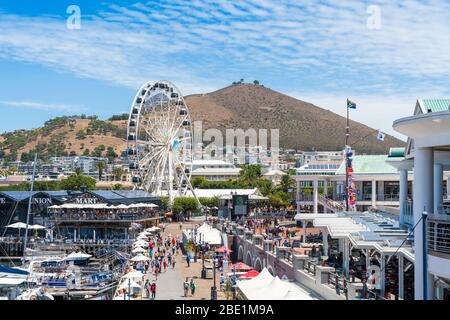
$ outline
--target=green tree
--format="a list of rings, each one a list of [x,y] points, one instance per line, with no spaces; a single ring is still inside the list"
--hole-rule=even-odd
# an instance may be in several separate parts
[[[246,186],[249,187],[255,187],[257,183],[257,181],[261,178],[262,174],[260,165],[247,165],[243,166],[240,172],[238,180]]]
[[[90,150],[89,149],[85,149],[83,153],[83,156],[89,156],[90,154]]]
[[[92,178],[81,174],[74,174],[61,181],[60,184],[61,189],[66,190],[78,191],[82,188],[80,187],[85,187],[89,190],[94,190],[96,185],[96,181]]]
[[[119,183],[114,184],[112,186],[112,190],[121,190],[123,189],[123,185]]]
[[[198,201],[194,198],[188,197],[178,197],[174,199],[172,206],[172,211],[176,213],[178,213],[195,212],[199,211]]]
[[[254,84],[257,85],[259,85],[260,84],[258,80],[254,80]]]
[[[113,147],[109,146],[107,149],[107,151],[106,156],[111,160],[112,160],[118,156],[116,152],[115,152]]]
[[[96,163],[96,167],[98,171],[99,182],[100,181],[102,180],[103,173],[106,166],[105,162],[103,161],[99,161]]]
[[[290,175],[285,175],[283,176],[282,177],[279,185],[279,189],[285,192],[288,192],[289,189],[293,189],[295,184],[294,185],[294,180],[292,179]]]
[[[120,181],[121,179],[121,178],[125,172],[123,168],[121,167],[115,167],[113,170],[114,179],[117,181]]]

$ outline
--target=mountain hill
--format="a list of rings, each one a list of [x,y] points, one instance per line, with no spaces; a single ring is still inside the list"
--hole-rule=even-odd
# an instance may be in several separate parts
[[[344,146],[346,119],[330,111],[261,86],[252,84],[236,84],[208,94],[197,94],[185,97],[193,121],[203,121],[203,130],[216,127],[224,133],[226,129],[280,129],[280,147],[306,150],[341,150]],[[40,159],[47,159],[52,156],[80,155],[103,156],[114,157],[126,149],[126,115],[119,115],[105,121],[92,117],[80,116],[60,117],[47,121],[42,128],[27,130],[18,130],[0,135],[0,156],[10,161],[15,159],[30,160],[36,150]],[[352,120],[350,124],[351,135],[350,144],[365,136],[355,147],[357,153],[378,154],[387,153],[390,147],[406,145],[405,143],[387,134],[384,142],[378,141],[374,129]]]
[[[216,128],[224,132],[225,128],[235,129],[240,128],[245,130],[249,128],[280,129],[280,147],[299,149],[307,151],[316,150],[342,150],[345,143],[346,118],[312,104],[293,98],[260,85],[248,84],[235,84],[212,93],[187,96],[186,100],[193,121],[198,120],[203,120],[203,129]],[[367,137],[356,144],[355,148],[359,154],[382,154],[387,153],[390,147],[399,146],[404,146],[406,143],[387,134],[384,142],[376,140],[377,132],[373,129],[363,124],[350,120],[350,128],[351,134],[350,145],[362,138]]]

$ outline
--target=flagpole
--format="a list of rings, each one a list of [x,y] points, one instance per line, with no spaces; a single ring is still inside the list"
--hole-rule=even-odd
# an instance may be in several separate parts
[[[345,162],[345,170],[346,174],[345,187],[346,194],[345,198],[346,204],[346,211],[349,211],[349,203],[348,199],[349,195],[348,174],[347,163],[347,156],[346,152],[348,144],[350,132],[349,129],[349,101],[347,98],[347,103],[346,107],[347,111],[346,126],[346,130],[345,147],[344,152],[345,158],[344,156]]]

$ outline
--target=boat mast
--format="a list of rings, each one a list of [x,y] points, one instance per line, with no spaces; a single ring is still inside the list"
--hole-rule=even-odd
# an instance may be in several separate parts
[[[25,254],[27,245],[28,237],[29,218],[31,209],[32,199],[33,195],[32,195],[34,184],[35,178],[35,174],[37,158],[37,153],[36,153],[34,158],[33,167],[31,184],[29,200],[28,205],[27,215],[26,224],[26,228],[24,241],[23,254],[23,260],[25,263]]]

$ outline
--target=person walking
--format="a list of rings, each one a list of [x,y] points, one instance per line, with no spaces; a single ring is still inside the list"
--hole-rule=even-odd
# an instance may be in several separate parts
[[[151,285],[150,289],[151,293],[151,299],[153,299],[154,300],[156,296],[156,284],[154,281]]]
[[[190,257],[188,253],[186,256],[186,258],[187,266],[190,267]]]
[[[191,295],[194,296],[196,287],[196,285],[193,279],[192,277],[190,283]]]
[[[175,269],[176,261],[174,258],[172,261],[172,268]]]
[[[168,262],[164,259],[163,265],[164,267],[164,271],[165,273],[168,265]]]
[[[184,296],[187,297],[188,297],[189,288],[189,284],[187,276],[186,279],[184,283],[183,284],[184,292]]]

